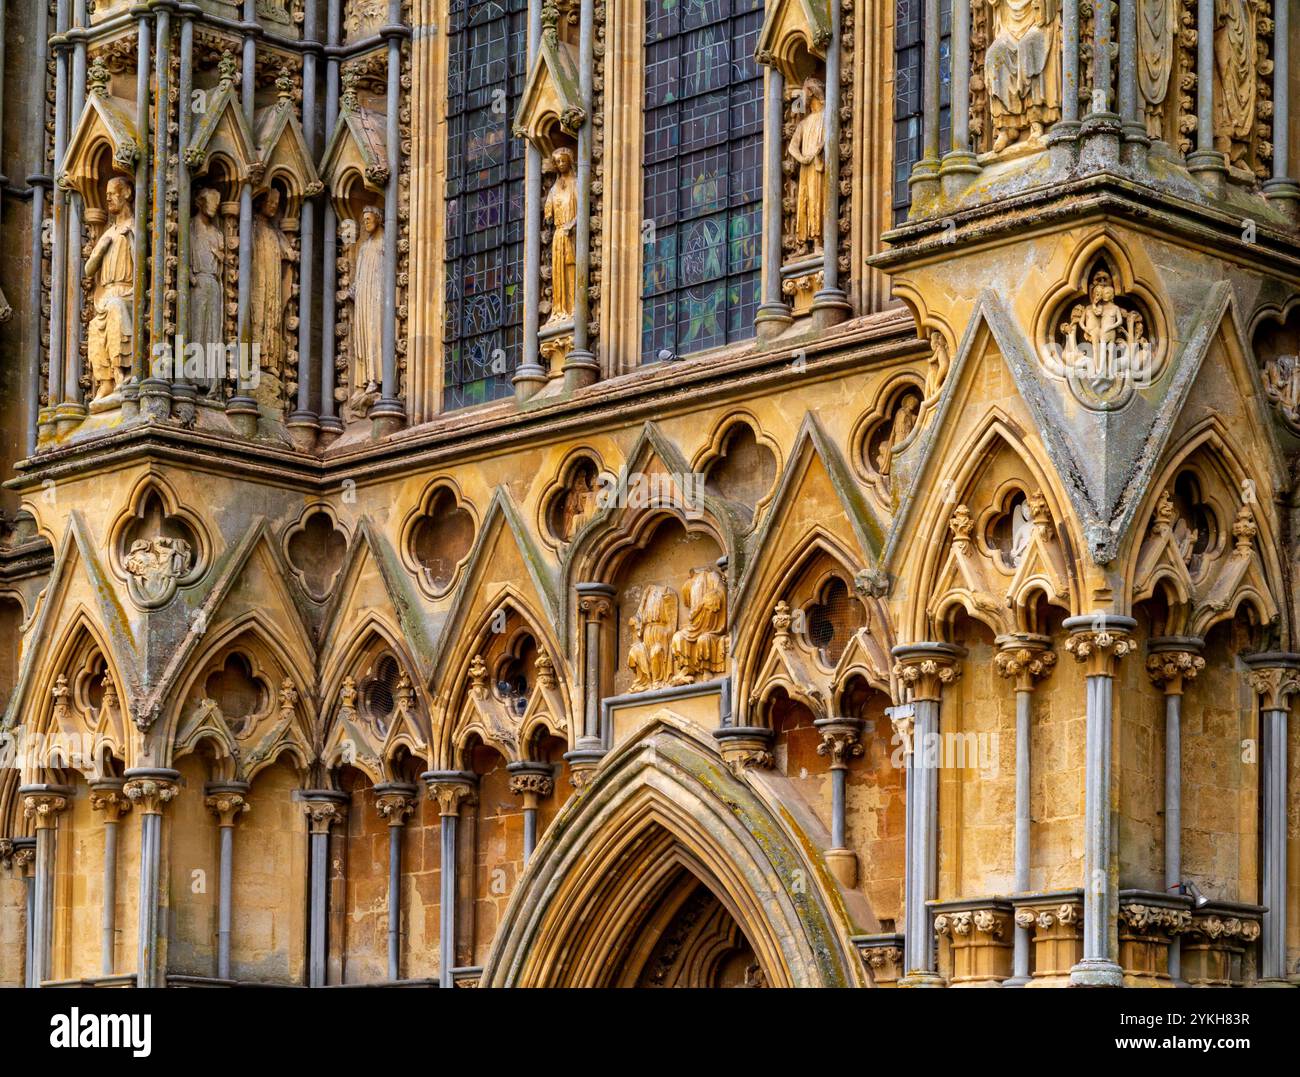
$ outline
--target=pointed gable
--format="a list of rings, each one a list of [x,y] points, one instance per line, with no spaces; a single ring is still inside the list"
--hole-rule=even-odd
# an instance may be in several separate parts
[[[291,196],[295,198],[312,197],[320,193],[324,188],[297,116],[290,93],[287,74],[279,78],[280,95],[275,105],[260,110],[255,118],[254,133],[263,175],[263,183],[269,185],[276,176],[284,177]]]
[[[185,152],[185,162],[195,177],[206,174],[214,157],[221,157],[229,161],[239,182],[260,178],[261,167],[256,142],[244,111],[235,82],[236,68],[232,54],[225,52],[219,64],[220,80],[216,89],[206,99],[205,110],[193,132]]]
[[[58,163],[59,185],[93,201],[97,196],[99,149],[105,145],[109,148],[112,166],[119,173],[133,175],[141,153],[141,144],[135,115],[126,103],[110,95],[108,91],[109,74],[102,62],[96,61],[87,74],[88,90],[84,106],[71,135],[62,161]]]
[[[545,154],[556,148],[553,133],[556,127],[574,137],[586,119],[579,87],[579,66],[577,52],[572,45],[559,40],[555,20],[557,16],[555,9],[548,5],[543,12],[543,20],[546,25],[522,94],[514,125],[515,135],[528,139]]]
[[[759,63],[777,67],[789,80],[800,77],[799,60],[802,52],[823,59],[833,39],[829,0],[778,0],[767,7],[764,22],[759,35],[755,55]]]
[[[361,107],[353,83],[354,76],[345,75],[338,119],[322,158],[319,173],[324,185],[329,189],[341,214],[345,215],[347,199],[353,184],[358,181],[371,193],[382,194],[389,178],[390,168],[386,146],[385,119],[383,115]]]

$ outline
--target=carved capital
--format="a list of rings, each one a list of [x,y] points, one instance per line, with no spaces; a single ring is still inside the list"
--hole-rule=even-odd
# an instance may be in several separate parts
[[[333,824],[342,822],[346,819],[348,803],[345,797],[338,794],[325,795],[305,793],[302,798],[302,803],[308,818],[309,831],[313,834],[328,834]]]
[[[749,768],[769,769],[775,764],[771,746],[774,732],[766,727],[746,726],[724,726],[714,730],[714,737],[718,741],[723,760],[738,778]]]
[[[93,784],[91,788],[90,803],[93,810],[104,813],[104,820],[106,824],[116,823],[132,807],[131,802],[124,792],[124,782],[113,781]]]
[[[1122,933],[1143,936],[1168,938],[1184,933],[1191,927],[1192,919],[1190,909],[1174,908],[1135,902],[1121,904],[1119,911],[1119,922]]]
[[[476,779],[472,773],[456,771],[430,771],[422,776],[427,786],[430,798],[438,803],[440,816],[458,816],[462,804],[473,794]]]
[[[1154,685],[1162,690],[1168,695],[1181,695],[1189,681],[1193,681],[1205,665],[1205,660],[1194,649],[1160,649],[1148,654],[1146,665],[1148,675]]]
[[[829,757],[831,769],[841,769],[846,767],[851,758],[861,756],[865,749],[859,738],[862,723],[856,720],[834,719],[821,719],[814,722],[821,735],[821,740],[816,749],[818,755]]]
[[[24,816],[33,821],[35,830],[54,829],[57,825],[57,817],[67,808],[70,797],[70,791],[62,787],[52,786],[38,786],[22,788]]]
[[[245,790],[227,789],[211,790],[205,798],[205,807],[216,816],[220,827],[233,827],[239,815],[249,810],[250,806],[244,795]]]
[[[399,827],[404,825],[408,817],[414,812],[418,800],[416,787],[405,783],[384,783],[375,786],[376,810],[390,827]]]
[[[1095,614],[1086,616],[1068,618],[1063,625],[1071,634],[1065,642],[1065,648],[1079,662],[1085,665],[1087,676],[1113,676],[1118,662],[1136,649],[1136,643],[1132,636],[1136,623],[1130,618],[1117,615]]]
[[[12,842],[12,867],[16,872],[23,873],[35,863],[35,851],[34,842],[20,842],[16,840]]]
[[[577,609],[580,617],[585,620],[601,621],[612,616],[614,589],[608,585],[592,583],[582,583],[577,585]]]
[[[1300,692],[1300,655],[1275,653],[1262,653],[1244,657],[1244,661],[1248,665],[1247,679],[1251,688],[1260,698],[1260,706],[1266,710],[1289,710],[1291,697]]]
[[[549,767],[521,768],[510,774],[509,787],[512,794],[533,799],[531,806],[535,806],[535,798],[543,798],[551,796],[554,790],[554,778]]]
[[[6,838],[0,838],[0,863],[7,867],[11,864],[14,852],[14,847],[12,839]]]
[[[153,775],[129,778],[124,785],[123,790],[134,806],[144,814],[162,814],[164,808],[177,794],[180,788],[177,779],[161,773]]]
[[[1000,641],[1000,648],[993,659],[998,676],[1015,681],[1015,690],[1032,691],[1037,681],[1049,675],[1057,663],[1057,653],[1048,649],[1045,641],[1013,638]]]
[[[896,662],[893,673],[898,682],[909,689],[912,701],[939,701],[944,688],[955,683],[961,675],[960,659],[965,655],[962,649],[951,645],[938,643],[927,643],[895,647],[893,652]]]

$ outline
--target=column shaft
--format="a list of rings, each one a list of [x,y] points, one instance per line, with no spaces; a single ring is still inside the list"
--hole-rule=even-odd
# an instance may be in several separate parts
[[[230,979],[230,960],[233,874],[233,825],[223,825],[219,828],[220,836],[219,883],[218,906],[218,978]]]
[[[1062,116],[1061,122],[1071,128],[1078,125],[1080,112],[1079,91],[1080,84],[1079,61],[1079,38],[1080,34],[1079,11],[1079,0],[1064,0],[1062,7],[1062,89],[1061,94]]]
[[[388,901],[388,918],[387,931],[388,953],[388,977],[391,982],[400,979],[401,863],[401,845],[402,829],[400,825],[390,825],[389,830]]]
[[[1287,741],[1287,710],[1269,708],[1261,710],[1261,794],[1263,805],[1263,822],[1261,872],[1261,901],[1266,907],[1262,923],[1260,979],[1284,980],[1286,976],[1287,823],[1288,812],[1287,795],[1288,746]]]
[[[322,987],[326,981],[327,955],[327,928],[328,882],[327,877],[329,832],[312,832],[309,837],[309,903],[310,939],[308,983],[310,987]]]
[[[1026,893],[1030,888],[1031,840],[1031,769],[1032,689],[1016,690],[1016,761],[1014,859],[1015,887],[1018,893]],[[1029,928],[1017,926],[1015,930],[1013,957],[1013,980],[1026,983],[1029,979],[1030,937]]]
[[[453,986],[452,970],[455,960],[456,886],[457,881],[456,858],[456,828],[459,816],[444,814],[440,820],[440,898],[439,919],[440,941],[440,987],[449,988]]]

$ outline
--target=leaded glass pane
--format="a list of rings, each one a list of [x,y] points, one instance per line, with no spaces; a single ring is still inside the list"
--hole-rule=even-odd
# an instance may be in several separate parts
[[[444,337],[444,408],[450,410],[499,398],[511,392],[510,378],[522,347],[523,216],[523,145],[509,130],[526,74],[527,0],[452,0],[449,11],[448,128],[445,233],[446,275]]]

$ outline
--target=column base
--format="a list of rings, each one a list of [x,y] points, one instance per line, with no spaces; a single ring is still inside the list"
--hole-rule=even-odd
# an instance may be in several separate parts
[[[344,427],[341,419],[334,415],[323,415],[318,418],[317,448],[322,450],[326,448],[342,435]]]
[[[856,853],[850,848],[832,848],[824,851],[824,857],[831,873],[841,885],[848,889],[852,889],[857,885],[858,869],[858,863]]]
[[[1014,976],[1006,980],[1002,981],[1001,986],[1004,988],[1022,988],[1027,986],[1031,981],[1031,977],[1027,976]]]
[[[908,216],[913,219],[926,216],[933,211],[941,192],[939,176],[939,161],[934,158],[924,158],[915,165],[908,182],[911,199],[911,206]]]
[[[1221,197],[1225,189],[1227,174],[1226,160],[1222,152],[1215,150],[1201,150],[1197,149],[1188,154],[1186,158],[1187,169],[1194,176],[1214,195]]]
[[[309,453],[315,448],[320,428],[316,415],[309,411],[295,411],[288,416],[286,424],[290,436],[295,446],[300,452]]]
[[[140,383],[140,415],[148,421],[163,422],[170,418],[172,394],[170,382],[156,378],[148,378]]]
[[[57,405],[53,412],[53,418],[56,436],[60,438],[66,437],[78,428],[85,420],[88,413],[86,406],[78,402],[66,401]]]
[[[236,395],[227,402],[226,409],[226,414],[237,433],[246,438],[251,439],[255,437],[257,433],[260,410],[256,400],[248,396]]]
[[[1300,183],[1290,178],[1274,178],[1264,182],[1262,186],[1265,198],[1282,211],[1293,224],[1300,223]]]
[[[512,379],[517,405],[523,405],[545,387],[548,381],[547,371],[540,364],[520,365]]]
[[[1080,130],[1079,166],[1081,171],[1088,172],[1118,167],[1120,163],[1121,121],[1117,114],[1109,112],[1089,114],[1082,123]]]
[[[197,386],[189,382],[174,382],[171,387],[172,401],[172,417],[178,421],[182,426],[191,426],[196,418],[198,402],[198,393]]]
[[[584,349],[575,349],[566,356],[563,367],[565,392],[573,392],[595,384],[600,374],[600,369],[593,353]]]
[[[946,986],[946,982],[943,977],[936,973],[924,971],[914,971],[908,973],[898,981],[898,988],[942,988]]]
[[[369,416],[372,426],[372,437],[377,440],[387,437],[403,428],[406,421],[405,407],[401,401],[393,398],[383,398],[374,404],[369,411]]]
[[[755,320],[756,335],[760,341],[770,341],[781,335],[794,323],[790,306],[784,303],[763,303],[758,309]]]
[[[1120,987],[1123,983],[1123,972],[1119,965],[1107,959],[1084,959],[1073,967],[1070,972],[1070,987]]]
[[[819,331],[824,330],[847,319],[853,313],[844,291],[838,288],[828,289],[823,288],[815,294],[811,310],[813,329]]]
[[[46,406],[39,409],[37,423],[37,437],[36,444],[38,449],[47,446],[55,439],[57,428],[55,417],[55,411],[53,407]]]

